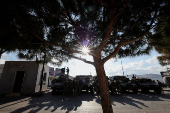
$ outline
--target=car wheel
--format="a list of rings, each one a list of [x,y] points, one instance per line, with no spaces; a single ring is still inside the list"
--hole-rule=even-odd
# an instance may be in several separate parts
[[[157,89],[156,88],[155,93],[160,94],[161,94],[161,89]]]
[[[133,92],[133,93],[137,94],[138,93],[138,89],[134,89]]]

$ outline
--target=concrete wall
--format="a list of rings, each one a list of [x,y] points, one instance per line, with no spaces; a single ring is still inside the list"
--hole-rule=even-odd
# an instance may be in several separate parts
[[[25,71],[25,75],[24,77],[22,89],[21,93],[26,94],[30,94],[34,93],[36,84],[38,70],[39,68],[39,64],[38,64],[34,61],[6,61],[4,66],[0,81],[0,95],[3,95],[12,93],[13,86],[17,70],[18,71]]]
[[[35,92],[38,92],[40,89],[40,79],[42,71],[43,66],[41,63],[38,68],[37,78],[36,83]],[[47,90],[48,82],[49,70],[49,66],[48,65],[44,65],[44,69],[45,69],[43,73],[44,73],[48,74],[46,76],[46,82],[43,82],[42,88],[42,92],[43,91]]]

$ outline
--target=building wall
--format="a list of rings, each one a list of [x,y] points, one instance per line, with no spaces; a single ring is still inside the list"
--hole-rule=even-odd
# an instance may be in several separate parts
[[[41,63],[38,68],[38,70],[36,82],[35,92],[38,92],[40,89],[40,79],[42,71],[43,66]],[[42,88],[42,92],[43,91],[47,90],[48,82],[49,70],[49,66],[48,65],[44,65],[44,69],[45,69],[43,73],[46,73],[46,82],[43,82]]]
[[[51,81],[55,78],[53,77],[48,77],[48,87],[51,87],[52,85]]]
[[[24,94],[30,94],[34,93],[35,89],[36,82],[37,78],[38,68],[39,63],[38,65],[35,61],[6,61],[4,66],[0,81],[0,95],[3,95],[12,93],[13,86],[17,70],[18,71],[25,71],[25,75],[24,77],[23,84],[21,92]]]
[[[0,64],[0,77],[1,79],[1,75],[3,70],[4,64]]]
[[[51,85],[51,82],[53,79],[55,75],[55,70],[54,69],[56,68],[50,67],[49,66],[49,70],[48,83],[48,87],[51,87],[52,83]]]

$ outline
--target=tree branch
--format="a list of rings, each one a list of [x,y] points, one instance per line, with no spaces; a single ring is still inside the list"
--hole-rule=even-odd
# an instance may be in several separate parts
[[[98,0],[100,3],[107,7],[108,7],[108,4],[102,1],[103,0]]]
[[[126,31],[123,35],[122,39],[124,39],[127,34],[137,23],[138,22],[135,23],[127,30]]]
[[[103,63],[104,63],[117,54],[122,45],[128,44],[136,41],[142,38],[148,33],[151,28],[152,24],[154,23],[154,19],[155,19],[157,15],[157,11],[156,11],[154,16],[151,21],[150,25],[149,26],[147,31],[146,29],[146,32],[142,35],[139,37],[127,42],[119,42],[119,43],[115,49],[114,52],[113,52],[108,56],[102,59]],[[129,30],[124,33],[126,34],[126,32],[128,32],[132,27],[133,29],[133,27],[135,24],[129,29],[127,29]]]
[[[103,64],[111,58],[115,56],[116,55],[123,44],[124,43],[120,42],[119,43],[115,49],[114,52],[113,52],[108,56],[102,59],[103,63]]]
[[[136,41],[144,37],[149,31],[150,30],[147,31],[141,36],[130,41],[126,42],[124,42],[124,44],[128,44]]]
[[[146,30],[146,32],[141,36],[130,41],[126,42],[124,42],[124,44],[128,44],[138,40],[142,38],[150,31],[151,27],[154,22],[154,18],[155,19],[157,15],[157,11],[156,11],[153,18],[152,19],[150,24],[148,28],[148,30]]]
[[[27,48],[29,48],[33,45],[38,45],[39,44],[40,45],[44,43],[31,43],[29,47]]]
[[[4,53],[6,50],[1,48],[0,49],[0,53]]]
[[[119,15],[121,15],[126,8],[129,4],[131,0],[128,0],[128,1],[121,11],[113,18],[113,22]]]
[[[130,2],[132,0],[128,0],[130,1],[126,3],[126,4],[118,14],[113,18],[113,9],[110,9],[109,12],[109,18],[111,19],[109,23],[108,24],[108,29],[107,27],[108,31],[107,29],[106,34],[104,37],[104,38],[103,42],[99,45],[100,46],[96,49],[101,52],[107,43],[110,38],[111,33],[112,29],[112,26],[116,23],[117,19],[118,16],[123,13],[123,12],[126,8]]]
[[[74,56],[69,56],[71,57],[82,61],[86,63],[90,64],[94,66],[94,62],[88,61],[85,59]]]
[[[36,35],[37,34],[31,33],[41,41],[46,44],[58,47],[62,47],[61,48],[71,52],[74,53],[80,53],[80,51],[74,50],[67,47],[65,47],[61,45],[54,44],[50,43]]]
[[[63,5],[66,11],[68,18],[69,16],[69,21],[72,23],[69,23],[75,27],[75,24],[70,15],[68,9],[65,5],[65,2],[63,1],[62,0],[63,4]]]
[[[114,5],[117,6],[130,0],[125,0],[120,2],[116,4]]]

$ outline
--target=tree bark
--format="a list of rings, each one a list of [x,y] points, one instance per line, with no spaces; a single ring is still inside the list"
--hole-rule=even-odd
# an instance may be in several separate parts
[[[99,54],[94,56],[93,57],[94,61],[94,65],[96,70],[97,75],[100,87],[100,91],[101,101],[102,105],[103,113],[113,113],[112,105],[111,103],[110,94],[108,86],[108,81],[107,81],[105,72],[104,68],[104,64],[102,63],[100,55]]]
[[[0,51],[0,58],[1,60],[2,53]]]

